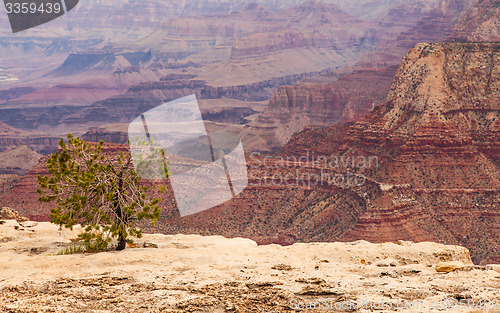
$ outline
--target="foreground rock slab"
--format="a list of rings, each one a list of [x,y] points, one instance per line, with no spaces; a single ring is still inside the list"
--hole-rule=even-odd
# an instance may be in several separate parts
[[[404,241],[394,243],[374,244],[364,241],[348,243],[320,243],[300,244],[284,247],[276,245],[260,246],[248,239],[211,236],[177,235],[173,236],[149,234],[138,240],[134,246],[150,248],[130,248],[120,252],[113,251],[94,254],[58,255],[78,233],[79,228],[69,231],[48,223],[22,222],[7,219],[0,227],[0,312],[276,312],[291,312],[300,310],[318,312],[349,311],[367,312],[372,310],[397,311],[399,306],[406,305],[406,312],[438,312],[433,306],[453,305],[463,299],[483,307],[455,309],[462,312],[500,312],[500,265],[476,266],[472,263],[467,249],[457,246],[449,246],[433,243],[415,243]],[[451,272],[441,273],[436,270],[437,264],[462,264]]]

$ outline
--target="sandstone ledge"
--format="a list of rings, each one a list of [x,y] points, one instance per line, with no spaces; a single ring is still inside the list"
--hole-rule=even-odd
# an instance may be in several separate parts
[[[76,235],[78,227],[73,232],[48,223],[6,221],[0,227],[0,312],[218,312],[231,311],[280,312],[291,311],[291,303],[328,300],[339,302],[360,299],[392,303],[418,301],[425,302],[452,299],[500,299],[500,267],[496,265],[483,267],[473,266],[467,248],[427,242],[421,243],[406,242],[375,244],[364,241],[348,243],[322,243],[296,244],[285,247],[275,245],[259,246],[251,240],[239,238],[229,239],[219,236],[169,235],[147,234],[136,242],[139,247],[145,242],[157,244],[158,248],[129,248],[124,251],[92,254],[57,255]],[[460,269],[449,273],[438,273],[435,266],[443,262],[464,264]]]

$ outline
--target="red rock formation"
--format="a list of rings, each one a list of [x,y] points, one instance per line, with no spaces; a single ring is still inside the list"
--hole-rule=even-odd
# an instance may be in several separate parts
[[[409,52],[398,71],[386,102],[358,121],[329,129],[309,129],[293,137],[291,142],[271,161],[264,156],[249,158],[250,186],[236,198],[218,207],[181,219],[176,211],[172,193],[166,194],[164,212],[156,230],[168,233],[222,234],[228,236],[245,236],[264,242],[320,241],[366,239],[373,241],[384,241],[401,239],[438,241],[461,244],[470,248],[476,261],[497,259],[500,252],[498,227],[500,223],[499,118],[498,44],[422,44]],[[318,109],[328,113],[327,117],[339,119],[354,117],[375,102],[371,96],[382,97],[383,89],[393,78],[386,71],[387,79],[380,84],[375,79],[358,81],[355,74],[341,78],[335,87],[316,86],[307,90],[301,86],[280,89],[273,100],[275,110],[288,109],[280,113],[298,112],[297,119],[281,126],[269,122],[261,128],[284,129],[276,135],[288,139],[295,129],[300,130],[312,120],[321,125],[325,119]],[[313,150],[317,155],[353,157],[357,155],[378,157],[377,167],[359,168],[349,163],[346,168],[334,169],[334,173],[359,172],[367,177],[365,184],[357,187],[327,184],[310,186],[305,184],[286,185],[279,182],[275,175],[317,174],[323,169],[316,165],[307,166],[279,165],[279,156],[302,156]],[[36,174],[46,174],[43,162],[0,199],[0,205],[8,205],[35,219],[46,220],[50,206],[36,202]],[[116,98],[107,103],[107,109],[119,108],[123,111],[112,117],[135,116],[149,104],[132,97],[125,107],[123,98]],[[178,86],[165,82],[146,84],[131,93],[156,92],[175,93]],[[90,118],[102,118],[102,103],[91,108]],[[190,81],[185,89],[198,88],[197,81]],[[116,146],[110,153],[123,152],[124,146]],[[365,100],[362,92],[364,88],[368,89]],[[366,77],[368,72],[359,72],[359,76]],[[395,60],[394,54],[389,54],[391,63]],[[223,28],[229,36],[233,30]],[[344,110],[335,116],[337,108]],[[285,47],[293,41],[287,39]],[[300,117],[306,112],[307,118]]]
[[[128,140],[128,134],[126,131],[126,127],[124,124],[123,131],[119,130],[115,130],[111,131],[104,128],[95,127],[90,129],[81,137],[83,140],[91,142],[98,142],[102,140],[107,143],[113,143],[126,144]]]
[[[16,185],[10,188],[8,192],[4,193],[0,198],[1,206],[11,207],[22,215],[27,217],[28,219],[36,221],[49,221],[49,217],[51,206],[45,203],[37,202],[38,196],[36,193],[36,189],[38,188],[37,175],[47,175],[48,171],[45,167],[46,157],[41,160],[39,165],[30,170],[27,175],[22,178]]]
[[[441,41],[447,39],[451,34],[458,21],[461,17],[476,0],[441,0],[439,4],[425,16],[418,21],[416,25],[407,31],[400,34],[397,39],[397,45],[406,49],[410,49],[418,43],[422,42]]]
[[[321,151],[325,154],[362,155],[377,155],[380,160],[380,168],[363,170],[367,177],[380,183],[381,195],[366,199],[367,209],[353,229],[343,234],[344,240],[365,239],[373,241],[390,241],[403,238],[414,240],[430,240],[466,245],[471,251],[476,261],[497,259],[500,252],[498,225],[500,221],[500,171],[499,154],[500,134],[499,129],[500,109],[498,105],[500,82],[498,72],[500,44],[419,44],[408,53],[397,73],[393,85],[385,103],[361,120],[343,127],[326,130],[308,130],[296,136],[285,148],[283,154],[302,155],[307,150]]]
[[[108,20],[104,19],[94,2],[75,8],[74,15],[78,15],[75,25],[83,26],[92,21],[94,28],[108,27],[114,30],[125,21],[143,27],[161,27],[132,46],[117,47],[110,43],[105,45],[98,39],[81,38],[56,41],[49,45],[45,53],[58,55],[56,65],[45,70],[33,84],[37,91],[10,100],[7,107],[0,108],[0,120],[21,129],[61,132],[60,128],[53,129],[54,124],[74,133],[82,132],[81,126],[95,127],[110,123],[128,122],[160,101],[172,99],[195,93],[207,98],[233,98],[249,100],[268,100],[278,86],[294,84],[297,80],[328,69],[333,69],[355,62],[364,52],[369,51],[377,44],[383,45],[405,39],[394,40],[400,33],[412,27],[436,6],[437,1],[419,1],[409,4],[392,1],[383,4],[363,1],[360,10],[366,13],[367,7],[373,7],[373,23],[357,19],[351,16],[356,13],[357,2],[339,3],[342,8],[350,8],[350,16],[334,5],[311,0],[296,6],[297,1],[285,1],[269,5],[275,8],[291,7],[283,11],[273,11],[258,5],[246,5],[248,1],[228,1],[221,7],[214,1],[191,3],[199,14],[206,7],[214,14],[197,17],[188,15],[176,18],[168,17],[181,13],[183,4],[153,1],[142,7],[129,1],[117,2],[113,0],[100,5],[106,13],[107,8],[116,6]],[[422,40],[421,33],[433,33],[443,21],[413,32],[411,36],[418,34],[413,40]],[[361,68],[375,68],[377,62],[366,61]],[[405,52],[399,51],[391,56],[392,64]],[[167,81],[153,82],[168,74],[175,75]],[[19,86],[28,86],[32,83],[21,79]],[[65,57],[69,55],[62,65],[58,56]],[[175,78],[180,73],[192,78]],[[23,46],[22,42],[15,41],[12,46]],[[6,55],[15,54],[17,50],[6,51]],[[429,36],[425,39],[437,40],[436,36]],[[224,6],[240,10],[231,11]],[[359,115],[355,109],[351,116]],[[138,16],[130,16],[135,10]],[[203,80],[209,86],[201,86]],[[431,14],[429,20],[434,21]]]
[[[418,42],[442,41],[448,37],[461,14],[470,6],[471,0],[440,0],[438,6],[429,2],[428,7],[422,7],[420,3],[393,5],[385,17],[372,26],[367,32],[366,38],[371,38],[379,44],[374,49],[362,56],[354,66],[355,71],[340,78],[338,82],[331,84],[309,84],[279,89],[273,97],[268,110],[252,123],[246,133],[247,149],[268,152],[277,150],[290,139],[292,135],[308,126],[327,126],[340,122],[347,122],[361,118],[370,110],[384,99],[388,91],[397,67],[403,55]],[[300,37],[299,44],[305,37]]]
[[[387,16],[383,20],[379,22],[375,31],[381,33],[377,36],[378,40],[378,46],[370,52],[363,56],[361,60],[358,62],[358,66],[384,67],[397,64],[399,65],[401,58],[412,48],[418,43],[425,42],[439,42],[447,40],[452,32],[455,24],[465,11],[473,4],[475,0],[440,0],[438,3],[426,8],[410,3],[392,7]]]
[[[314,72],[312,73],[304,73],[274,78],[258,82],[235,86],[219,87],[206,86],[201,90],[200,95],[201,98],[210,99],[217,99],[226,98],[253,101],[264,101],[269,99],[273,94],[276,88],[285,85],[291,85],[301,80],[318,74],[318,72]]]
[[[500,2],[497,0],[480,0],[463,15],[458,22],[451,38],[456,41],[482,41],[486,42],[491,41],[500,41]]]
[[[327,84],[307,83],[284,87],[280,87],[271,99],[268,109],[255,120],[246,130],[244,139],[248,149],[256,151],[273,151],[278,149],[290,139],[294,133],[301,131],[307,126],[330,126],[336,123],[354,120],[361,118],[375,106],[381,103],[387,94],[397,68],[391,67],[380,70],[376,69],[357,70],[340,78],[334,83]]]

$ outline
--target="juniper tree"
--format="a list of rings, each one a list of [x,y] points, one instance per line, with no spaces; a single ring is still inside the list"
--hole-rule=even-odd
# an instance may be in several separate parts
[[[132,165],[132,156],[122,152],[113,157],[106,156],[102,151],[103,141],[96,144],[86,143],[81,139],[68,134],[68,140],[67,145],[62,139],[59,143],[59,149],[48,158],[47,165],[50,175],[42,177],[38,174],[38,182],[41,188],[36,191],[40,194],[39,201],[46,202],[56,202],[57,207],[51,209],[50,218],[53,223],[72,229],[77,224],[81,224],[85,231],[78,236],[89,246],[91,244],[98,249],[106,249],[114,237],[118,240],[117,250],[124,250],[127,242],[133,242],[128,237],[132,236],[140,238],[142,234],[140,229],[136,228],[136,222],[145,219],[151,220],[154,226],[160,215],[159,198],[148,199],[146,194],[148,188],[140,185],[139,178]],[[167,174],[166,165],[162,158],[163,169]],[[164,192],[163,186],[160,191]]]

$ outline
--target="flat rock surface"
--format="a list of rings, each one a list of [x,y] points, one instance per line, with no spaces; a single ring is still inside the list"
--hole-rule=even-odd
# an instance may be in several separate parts
[[[150,248],[129,248],[120,252],[114,251],[91,254],[59,255],[77,235],[79,228],[70,231],[48,223],[7,221],[0,225],[0,312],[276,312],[292,312],[300,308],[315,312],[352,311],[396,311],[399,306],[407,305],[407,312],[425,312],[438,311],[430,306],[458,303],[474,303],[479,308],[454,308],[450,311],[471,312],[500,312],[500,265],[476,266],[472,263],[467,248],[427,242],[421,243],[406,242],[375,244],[364,241],[348,243],[320,243],[298,244],[284,247],[277,245],[258,246],[254,241],[240,238],[228,239],[219,236],[169,235],[145,234],[134,246]],[[447,264],[461,264],[459,269],[446,273],[436,272],[436,265]],[[488,307],[488,300],[498,301],[493,303]]]

